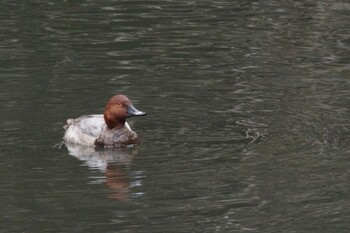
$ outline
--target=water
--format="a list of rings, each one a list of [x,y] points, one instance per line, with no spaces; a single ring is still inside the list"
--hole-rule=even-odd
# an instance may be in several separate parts
[[[0,232],[349,232],[349,226],[349,96],[349,19],[350,4],[342,0],[306,1],[170,1],[2,1],[0,9],[0,78],[0,111],[1,219]],[[62,140],[65,119],[86,114],[101,113],[108,98],[117,93],[127,94],[136,107],[148,113],[146,117],[130,119],[131,126],[142,138],[143,144],[136,148],[97,151],[53,147]]]

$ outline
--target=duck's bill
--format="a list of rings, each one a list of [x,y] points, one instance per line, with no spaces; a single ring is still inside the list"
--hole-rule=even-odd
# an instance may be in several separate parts
[[[128,108],[127,112],[128,116],[128,117],[133,116],[142,116],[146,115],[146,112],[138,111],[140,110],[136,109],[133,105],[130,105]]]

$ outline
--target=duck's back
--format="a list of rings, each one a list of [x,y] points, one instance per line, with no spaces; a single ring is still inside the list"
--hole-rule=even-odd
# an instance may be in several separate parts
[[[107,127],[102,114],[94,114],[92,115],[85,115],[75,119],[68,119],[65,128],[66,130],[63,138],[65,142],[69,143],[85,145],[90,146],[94,145],[96,139]]]

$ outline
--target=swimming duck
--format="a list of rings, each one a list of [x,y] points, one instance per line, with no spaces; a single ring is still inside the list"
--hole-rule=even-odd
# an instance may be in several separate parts
[[[138,110],[134,107],[129,99],[124,95],[115,95],[108,100],[103,114],[99,114],[85,115],[75,119],[68,119],[67,123],[64,127],[66,131],[65,131],[63,139],[65,143],[96,147],[121,147],[131,145],[139,144],[140,141],[137,134],[132,130],[126,120],[129,116],[143,116],[147,113]]]

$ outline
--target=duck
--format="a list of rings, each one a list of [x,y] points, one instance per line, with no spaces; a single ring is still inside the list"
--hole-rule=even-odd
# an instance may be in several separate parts
[[[111,97],[107,102],[103,114],[98,114],[84,115],[74,119],[68,119],[67,123],[64,127],[65,131],[63,141],[66,144],[71,144],[92,147],[126,147],[140,144],[140,140],[137,133],[132,130],[126,119],[132,116],[145,116],[147,113],[136,109],[127,96],[120,94]]]

